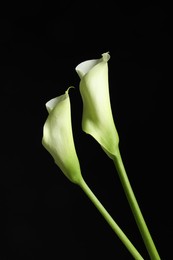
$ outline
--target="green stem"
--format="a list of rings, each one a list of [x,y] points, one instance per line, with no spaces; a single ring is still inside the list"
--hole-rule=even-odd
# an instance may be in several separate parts
[[[123,187],[130,206],[135,219],[140,232],[143,239],[145,245],[150,256],[151,260],[160,260],[160,257],[155,246],[152,238],[146,224],[140,209],[138,203],[136,199],[130,183],[121,157],[119,149],[118,150],[117,156],[113,160],[121,182]]]
[[[144,260],[144,259],[139,253],[127,237],[116,223],[113,219],[100,202],[91,190],[83,179],[82,179],[79,184],[79,185],[96,207],[113,230],[123,243],[132,255],[136,260]]]

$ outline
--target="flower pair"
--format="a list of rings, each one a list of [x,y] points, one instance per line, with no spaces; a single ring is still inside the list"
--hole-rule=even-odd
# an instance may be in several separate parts
[[[115,126],[112,113],[109,94],[108,71],[108,61],[110,57],[109,53],[104,53],[100,59],[94,59],[85,61],[81,63],[75,68],[80,78],[80,86],[79,86],[83,104],[82,128],[84,132],[93,136],[110,158],[114,158],[117,152],[119,139]],[[70,101],[69,94],[70,86],[65,92],[65,94],[52,99],[45,104],[49,114],[44,125],[42,143],[43,145],[53,157],[55,162],[60,168],[67,178],[74,183],[79,183],[82,179],[79,161],[76,153],[72,130]]]
[[[108,78],[108,61],[110,57],[109,53],[104,53],[100,59],[89,60],[81,63],[75,68],[80,78],[80,91],[83,103],[82,127],[83,131],[94,137],[108,156],[113,160],[129,203],[145,245],[152,260],[160,260],[160,257],[155,246],[140,209],[127,176],[125,168],[122,161],[118,145],[119,139],[114,122],[110,102]],[[79,185],[84,191],[100,212],[136,260],[143,260],[143,258],[129,240],[92,192],[83,179],[81,173],[79,161],[76,153],[72,130],[70,101],[69,94],[70,86],[65,92],[65,94],[52,99],[45,104],[49,114],[44,125],[42,143],[43,145],[53,157],[55,162],[60,168],[67,178],[74,183]]]

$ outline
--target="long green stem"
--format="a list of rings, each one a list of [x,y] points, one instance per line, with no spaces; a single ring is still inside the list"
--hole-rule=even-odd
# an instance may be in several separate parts
[[[144,260],[143,258],[124,233],[116,223],[110,215],[97,198],[91,190],[83,179],[82,179],[79,184],[79,185],[96,207],[113,230],[123,243],[132,255],[136,260]]]
[[[142,237],[145,245],[150,256],[151,260],[160,260],[160,257],[155,246],[152,238],[146,224],[140,209],[138,203],[136,199],[127,175],[119,150],[118,149],[118,153],[114,160],[114,163],[117,171],[119,175],[119,177],[123,187],[130,206],[132,211],[138,227]]]

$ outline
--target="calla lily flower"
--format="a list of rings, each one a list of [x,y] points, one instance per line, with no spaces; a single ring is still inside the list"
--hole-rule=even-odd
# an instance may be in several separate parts
[[[110,58],[109,52],[102,54],[102,58],[98,59],[94,59],[85,61],[79,64],[75,69],[78,74],[80,78],[80,83],[79,87],[83,102],[82,128],[84,132],[94,137],[109,157],[112,158],[116,156],[118,149],[119,137],[115,126],[111,108],[109,91],[108,74],[108,61]]]
[[[46,107],[49,114],[43,128],[43,133],[42,144],[52,156],[55,162],[59,167],[68,179],[74,183],[78,183],[82,178],[78,158],[76,152],[73,138],[71,118],[71,109],[69,95],[68,90],[62,95],[52,99],[46,103]]]

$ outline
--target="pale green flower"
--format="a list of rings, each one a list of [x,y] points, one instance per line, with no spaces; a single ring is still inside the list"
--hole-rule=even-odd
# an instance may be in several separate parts
[[[80,83],[80,91],[82,98],[83,102],[83,106],[82,127],[83,131],[89,134],[95,138],[109,157],[114,158],[112,157],[116,156],[119,140],[118,134],[115,126],[111,108],[109,91],[108,74],[108,61],[110,57],[109,53],[104,53],[100,59],[87,60],[81,63],[75,68],[81,80]]]
[[[43,128],[43,133],[42,144],[52,156],[55,162],[60,168],[67,178],[74,183],[79,183],[82,177],[81,174],[80,167],[78,159],[76,152],[73,138],[71,118],[71,109],[69,95],[68,90],[62,95],[52,99],[46,103],[46,107],[49,114]]]

